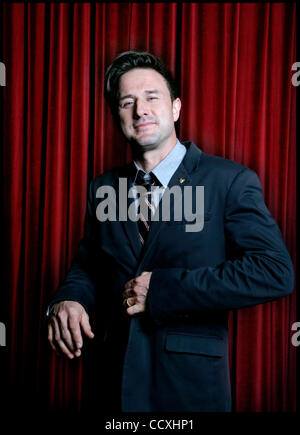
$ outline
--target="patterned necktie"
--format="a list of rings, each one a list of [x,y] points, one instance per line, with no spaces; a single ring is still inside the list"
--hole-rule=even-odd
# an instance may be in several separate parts
[[[143,246],[145,242],[150,229],[151,219],[151,213],[153,216],[155,209],[154,211],[154,206],[151,202],[151,197],[153,193],[152,188],[155,184],[155,179],[152,173],[147,174],[140,170],[139,169],[136,179],[136,185],[143,186],[146,190],[146,194],[139,196],[139,208],[138,210],[139,218],[137,222],[138,223],[139,237]]]

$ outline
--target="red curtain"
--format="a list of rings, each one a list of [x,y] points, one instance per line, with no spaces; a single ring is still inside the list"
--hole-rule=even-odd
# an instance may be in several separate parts
[[[62,3],[5,3],[0,6],[2,14],[1,33],[1,60],[6,65],[6,86],[0,89],[4,100],[2,153],[3,188],[6,319],[7,333],[7,350],[9,369],[6,376],[11,396],[22,404],[30,399],[41,404],[43,409],[81,409],[83,399],[85,360],[69,361],[58,359],[50,350],[42,320],[47,301],[64,277],[82,236],[88,183],[97,174],[130,160],[130,150],[116,128],[103,97],[104,72],[108,65],[119,52],[134,48],[148,50],[165,60],[177,78],[183,105],[178,130],[180,140],[192,140],[206,152],[236,160],[255,170],[261,179],[267,205],[278,222],[294,262],[296,258],[296,184],[295,89],[291,84],[291,67],[295,60],[295,3]],[[234,407],[235,411],[296,411],[296,348],[291,345],[291,326],[296,320],[296,290],[292,295],[281,300],[229,313],[230,358]]]

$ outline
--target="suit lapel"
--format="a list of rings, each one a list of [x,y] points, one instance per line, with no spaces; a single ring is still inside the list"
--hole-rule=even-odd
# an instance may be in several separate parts
[[[134,202],[134,198],[128,198],[128,194],[129,190],[132,185],[132,174],[134,174],[135,168],[131,162],[130,164],[125,166],[119,173],[116,182],[116,186],[117,202],[116,209],[117,217],[119,217],[119,199],[121,195],[126,195],[125,203],[127,219],[120,221],[120,225],[122,229],[127,237],[131,246],[135,257],[139,260],[142,248],[141,243],[139,237],[137,221],[133,221],[128,218],[128,214],[129,206]],[[120,187],[119,183],[121,178],[126,179],[127,186],[120,191]]]
[[[140,240],[139,237],[137,222],[134,222],[128,219],[128,221],[126,222],[121,222],[123,228],[129,240],[133,250],[136,258],[139,259],[141,254],[142,249],[142,245]]]

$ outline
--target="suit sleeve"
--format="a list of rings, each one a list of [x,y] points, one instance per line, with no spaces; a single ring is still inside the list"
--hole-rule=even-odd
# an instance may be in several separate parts
[[[224,228],[226,236],[226,246],[229,253],[227,260],[215,267],[201,267],[191,270],[180,268],[156,269],[152,272],[147,300],[147,307],[150,315],[157,324],[164,323],[171,317],[195,314],[202,311],[235,309],[254,305],[274,300],[290,294],[293,290],[294,280],[293,265],[277,224],[264,203],[261,185],[256,173],[249,169],[245,169],[236,175],[227,194],[224,219]]]
[[[84,307],[87,312],[91,311],[95,303],[95,286],[93,278],[93,264],[95,260],[95,256],[93,254],[93,237],[94,217],[92,212],[93,208],[92,201],[93,182],[91,182],[89,189],[84,229],[84,236],[80,243],[80,247],[78,252],[74,258],[70,269],[66,277],[55,293],[48,306],[50,311],[55,303],[65,300],[70,300],[78,302]]]

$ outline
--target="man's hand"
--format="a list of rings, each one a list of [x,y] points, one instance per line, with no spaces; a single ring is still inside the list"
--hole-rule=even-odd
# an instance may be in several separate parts
[[[130,315],[133,315],[137,313],[144,312],[146,304],[146,299],[149,287],[152,272],[142,272],[142,274],[136,278],[132,279],[125,284],[125,290],[122,295],[124,299],[123,303],[127,308],[126,312]]]
[[[89,317],[82,305],[78,302],[66,300],[55,304],[48,323],[48,339],[53,350],[54,350],[59,354],[64,354],[72,359],[81,355],[81,349],[83,344],[82,331],[87,337],[92,338],[94,337],[89,321]]]

